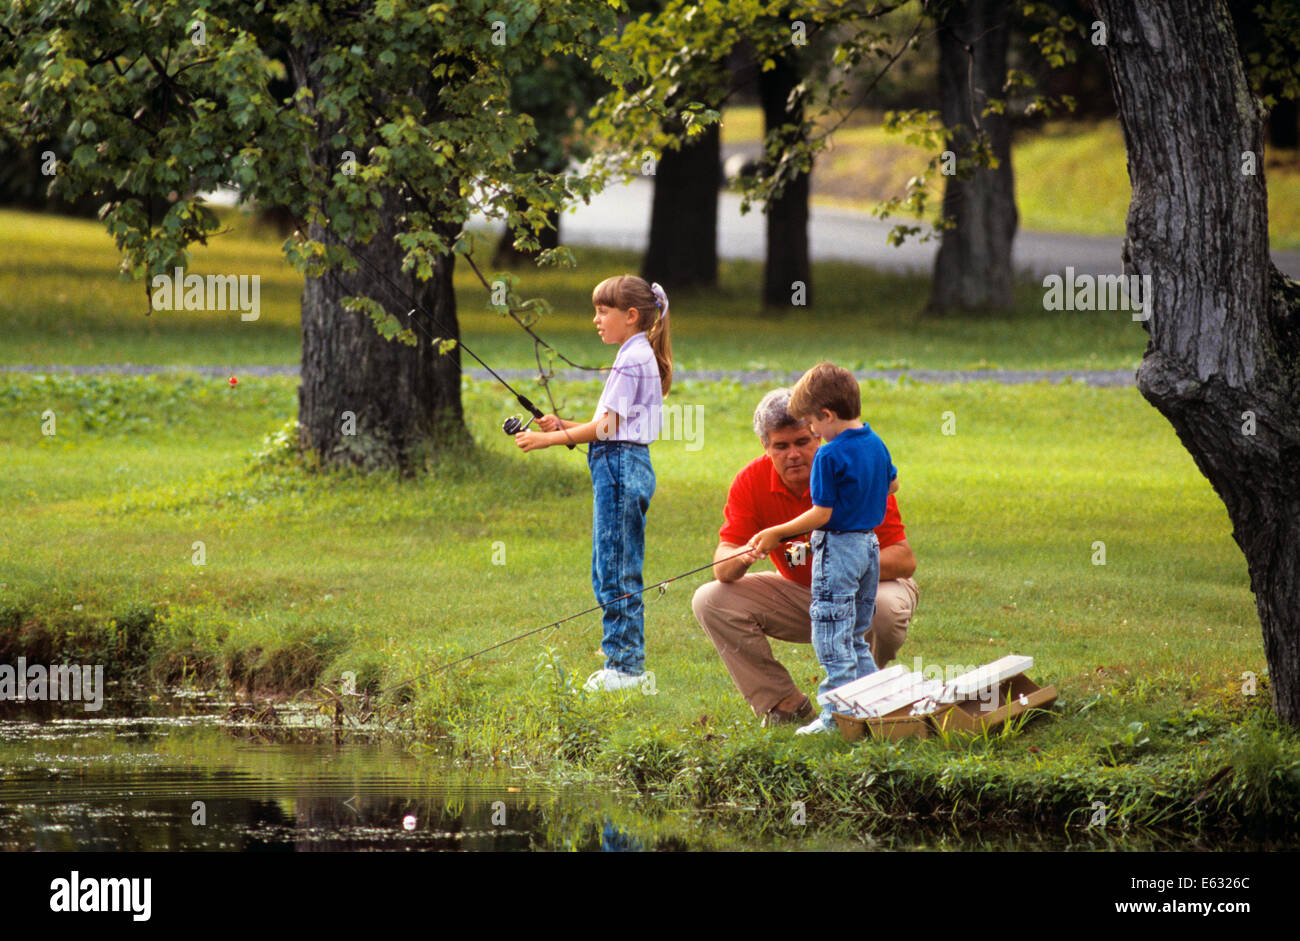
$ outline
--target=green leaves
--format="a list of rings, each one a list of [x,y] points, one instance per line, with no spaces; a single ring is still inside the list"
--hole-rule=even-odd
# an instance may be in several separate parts
[[[577,267],[576,258],[571,248],[567,246],[560,246],[554,249],[549,249],[541,251],[536,259],[539,266],[558,267],[573,269]]]
[[[1300,99],[1300,8],[1291,0],[1268,0],[1252,6],[1249,15],[1254,20],[1238,27],[1238,41],[1245,48],[1251,49],[1246,53],[1247,73],[1253,90],[1266,109],[1274,107],[1278,98]]]
[[[1072,39],[1084,35],[1083,27],[1071,17],[1060,12],[1049,3],[1041,2],[1030,2],[1022,5],[1021,14],[1037,30],[1030,34],[1030,42],[1037,47],[1044,60],[1053,68],[1060,68],[1077,60],[1077,52],[1072,43]]]
[[[410,346],[416,346],[418,339],[410,327],[404,328],[397,317],[385,310],[379,302],[367,297],[351,297],[343,299],[344,308],[351,311],[364,313],[369,316],[377,331],[388,340],[396,340]]]
[[[603,174],[569,175],[565,169],[578,148],[558,144],[531,167],[522,158],[538,140],[571,137],[590,100],[570,95],[580,79],[603,87],[633,71],[621,58],[595,58],[603,37],[615,34],[618,2],[575,0],[561,4],[524,2],[448,3],[379,0],[356,11],[322,0],[295,0],[275,5],[236,0],[103,2],[14,2],[1,16],[12,53],[0,70],[0,111],[21,117],[20,143],[69,140],[53,184],[65,198],[121,190],[125,196],[108,202],[101,216],[124,254],[123,272],[139,278],[215,232],[215,216],[200,205],[196,193],[227,181],[239,187],[243,200],[280,206],[327,229],[324,243],[300,237],[285,243],[285,257],[309,275],[347,261],[346,245],[374,238],[383,212],[397,213],[397,239],[410,270],[427,279],[438,255],[449,252],[472,212],[514,220],[523,232],[539,232],[549,208],[590,195],[604,180]],[[554,116],[511,104],[516,88],[527,92],[543,76],[564,93]],[[401,323],[364,304],[380,333],[407,343]],[[314,57],[289,70],[289,36],[298,55],[315,47]],[[590,62],[584,79],[563,64],[569,60]],[[401,203],[386,208],[382,192],[392,192]]]

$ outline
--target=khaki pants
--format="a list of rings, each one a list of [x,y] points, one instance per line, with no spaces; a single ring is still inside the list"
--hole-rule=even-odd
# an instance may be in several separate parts
[[[794,643],[811,643],[810,590],[774,572],[749,573],[734,583],[712,581],[701,586],[693,595],[692,606],[696,619],[712,641],[737,688],[759,718],[799,690],[788,672],[773,656],[768,637]],[[920,595],[916,584],[910,577],[879,582],[875,613],[866,637],[877,667],[883,667],[898,654]]]

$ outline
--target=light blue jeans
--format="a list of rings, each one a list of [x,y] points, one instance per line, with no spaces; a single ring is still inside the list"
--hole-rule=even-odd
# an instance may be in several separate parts
[[[627,593],[641,592],[646,511],[657,484],[647,446],[621,441],[597,441],[589,445],[587,457],[593,485],[593,540],[592,583],[597,602],[604,605],[602,648],[606,657],[606,667],[628,674],[639,675],[644,671],[644,614],[641,594],[615,601]]]
[[[819,695],[875,672],[877,668],[865,638],[873,617],[879,576],[879,543],[875,532],[834,532],[817,530],[812,535],[813,557],[810,614],[814,652],[827,674],[818,691]],[[823,707],[821,720],[831,722],[832,710]]]

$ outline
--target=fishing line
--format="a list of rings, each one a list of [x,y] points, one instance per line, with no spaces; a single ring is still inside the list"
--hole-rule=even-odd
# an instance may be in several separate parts
[[[594,372],[609,371],[612,367],[598,367],[579,364],[574,362],[548,343],[537,334],[515,314],[514,310],[507,306],[507,312],[520,328],[526,332],[535,341],[535,349],[539,346],[548,349],[567,364],[577,369]],[[465,255],[466,261],[485,289],[491,293],[492,289],[470,255]]]
[[[540,352],[542,347],[571,367],[588,372],[609,372],[615,368],[610,366],[590,366],[575,362],[546,341],[518,316],[508,305],[505,312],[534,342],[534,354],[538,369],[538,381],[542,386],[552,407],[552,414],[558,415],[559,409],[550,390],[550,380],[555,373],[543,367]],[[362,254],[358,252],[353,255],[382,278],[395,291],[413,307],[408,313],[408,320],[418,325],[419,321],[411,316],[418,310],[427,316],[434,325],[449,333],[444,323]],[[529,399],[513,387],[458,337],[457,343],[515,397],[518,402],[536,419],[543,418],[543,413]],[[525,429],[530,422],[512,416],[503,423],[503,432],[513,435]],[[467,254],[465,258],[471,269],[485,289],[491,294],[492,288],[471,256]],[[433,343],[436,339],[421,324],[421,329]],[[575,447],[575,443],[567,443],[566,447],[572,451]],[[558,429],[567,432],[566,428]]]
[[[750,549],[744,549],[732,555],[718,559],[629,593],[585,609],[555,621],[499,642],[443,665],[433,670],[380,689],[374,695],[378,696],[418,681],[432,677],[452,667],[476,658],[494,650],[558,626],[562,624],[654,589],[663,595],[668,585],[678,580],[740,557],[749,553]],[[782,542],[787,542],[813,531],[809,530],[789,537]]]

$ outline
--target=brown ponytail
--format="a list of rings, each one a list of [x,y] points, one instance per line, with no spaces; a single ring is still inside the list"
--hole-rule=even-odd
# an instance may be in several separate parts
[[[657,296],[654,287],[636,275],[622,275],[606,279],[596,286],[592,295],[593,305],[609,307],[624,311],[635,308],[638,312],[638,330],[645,333],[655,355],[660,375],[662,395],[667,396],[671,387],[672,373],[672,353],[667,298],[660,287]]]

